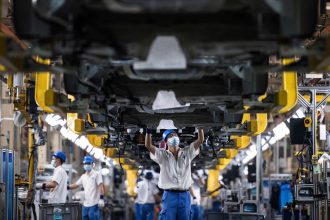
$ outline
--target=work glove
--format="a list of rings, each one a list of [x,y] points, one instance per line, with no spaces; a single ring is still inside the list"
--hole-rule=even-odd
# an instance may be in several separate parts
[[[147,134],[151,134],[152,133],[152,129],[150,128],[146,128],[146,132]]]
[[[100,199],[98,202],[98,206],[101,208],[102,208],[106,205],[105,204],[103,197],[103,194],[102,196],[101,194]]]
[[[36,189],[41,189],[45,190],[46,188],[46,183],[36,183],[35,188]]]
[[[105,203],[103,199],[100,199],[98,203],[98,205],[101,209],[102,208],[105,206]]]
[[[197,198],[195,197],[193,197],[192,205],[197,205],[198,203]]]

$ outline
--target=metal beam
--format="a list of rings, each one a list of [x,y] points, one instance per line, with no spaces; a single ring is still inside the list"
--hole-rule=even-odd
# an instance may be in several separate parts
[[[301,93],[298,93],[298,100],[303,107],[307,108],[311,108],[311,104],[307,102],[307,101]]]
[[[322,100],[317,104],[316,109],[320,107],[328,98],[330,96],[330,92],[328,92]]]
[[[330,91],[330,87],[328,86],[317,86],[313,87],[307,86],[299,86],[298,89],[298,91],[310,91],[314,90],[318,93],[328,93]]]
[[[311,96],[312,114],[312,155],[317,155],[317,139],[316,141],[317,133],[316,135],[317,127],[317,117],[316,112],[317,114],[317,110],[316,105],[317,107],[316,98],[317,89],[311,89]],[[312,220],[317,220],[318,218],[318,203],[317,201],[313,201],[312,212],[311,211],[312,216]],[[312,180],[314,185],[314,192],[316,192],[317,188],[317,174],[316,176],[313,172],[312,176]]]
[[[262,152],[261,139],[261,135],[258,135],[256,138],[257,157],[256,160],[256,184],[257,182],[256,189],[256,199],[258,207],[258,212],[259,214],[261,210],[260,208],[261,198],[262,180]]]

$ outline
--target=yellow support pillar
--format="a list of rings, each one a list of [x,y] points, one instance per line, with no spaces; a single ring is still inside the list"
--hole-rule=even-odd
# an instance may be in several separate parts
[[[128,195],[133,196],[137,195],[136,194],[134,191],[135,185],[136,187],[137,174],[137,170],[133,170],[129,169],[131,170],[126,170],[127,180],[127,191]]]
[[[220,187],[219,178],[219,170],[212,169],[210,170],[209,171],[207,183],[207,192],[209,192],[209,193],[219,188]],[[219,193],[219,191],[215,191],[217,192],[213,192],[210,196],[212,197],[216,197]]]

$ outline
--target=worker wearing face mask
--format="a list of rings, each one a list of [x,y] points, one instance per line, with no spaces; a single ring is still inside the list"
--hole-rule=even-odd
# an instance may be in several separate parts
[[[102,176],[99,172],[93,170],[93,158],[90,156],[84,156],[83,163],[85,172],[79,179],[76,183],[68,186],[68,189],[75,189],[81,186],[84,188],[84,194],[85,200],[84,198],[82,213],[83,211],[83,220],[96,220],[101,219],[100,210],[99,208],[104,208],[104,192]]]
[[[191,200],[189,190],[192,184],[191,173],[191,161],[198,155],[200,146],[204,140],[204,134],[203,129],[199,128],[198,131],[198,138],[188,146],[183,148],[179,148],[180,140],[177,134],[174,130],[166,130],[163,134],[163,139],[166,143],[169,150],[165,150],[157,148],[152,144],[151,135],[151,130],[147,128],[145,143],[146,148],[150,151],[150,155],[153,160],[159,164],[160,168],[160,172],[158,186],[164,190],[162,201],[162,208],[159,219],[162,220],[188,220],[190,216],[191,206]]]
[[[66,202],[67,192],[67,185],[68,177],[66,172],[62,165],[66,160],[66,157],[64,153],[60,151],[56,151],[52,156],[52,159],[51,163],[54,167],[54,174],[50,182],[42,183],[37,183],[35,188],[37,189],[41,189],[45,190],[50,189],[50,191],[48,203],[64,203]]]

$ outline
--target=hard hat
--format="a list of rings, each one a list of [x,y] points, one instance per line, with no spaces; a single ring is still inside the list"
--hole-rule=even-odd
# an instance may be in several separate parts
[[[60,159],[61,159],[62,162],[65,162],[66,161],[66,157],[64,153],[62,151],[59,151],[55,152],[52,156],[56,157]]]
[[[90,156],[85,156],[83,159],[83,163],[85,164],[86,163],[93,163],[93,158]]]
[[[171,129],[168,129],[164,131],[162,136],[164,141],[166,141],[169,134],[170,135],[171,133],[175,133],[175,131]]]

